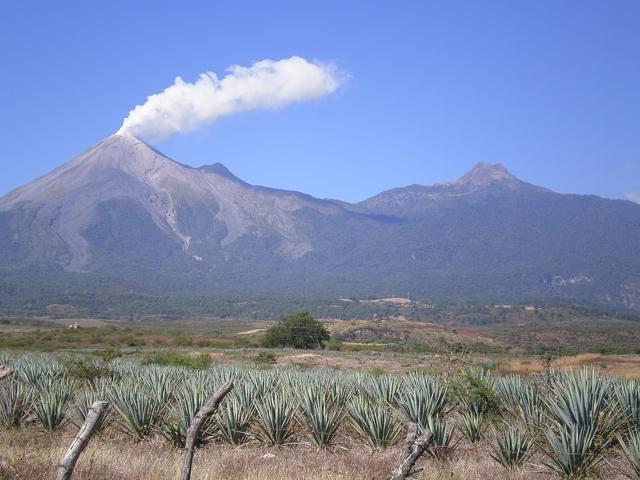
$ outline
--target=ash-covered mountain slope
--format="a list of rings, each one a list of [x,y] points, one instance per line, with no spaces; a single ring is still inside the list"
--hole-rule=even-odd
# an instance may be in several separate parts
[[[201,259],[234,243],[245,235],[270,236],[278,239],[272,247],[285,258],[296,259],[313,249],[311,239],[291,214],[302,208],[310,208],[324,215],[345,214],[341,206],[295,193],[254,187],[236,178],[221,164],[192,168],[173,161],[136,138],[117,134],[108,138],[52,172],[0,199],[0,212],[13,219],[14,249],[23,250],[27,258],[34,261],[52,260],[66,270],[73,272],[92,271],[101,251],[110,250],[116,255],[128,256],[146,251],[149,261],[162,264],[164,257],[182,252],[194,259]],[[34,244],[56,242],[57,252],[43,251]]]
[[[86,288],[105,283],[165,292],[181,292],[328,296],[351,295],[372,296],[410,293],[424,298],[493,301],[575,301],[640,309],[640,206],[630,202],[604,199],[593,196],[563,195],[520,181],[500,165],[480,164],[456,181],[430,186],[415,185],[389,190],[357,204],[317,199],[305,194],[249,185],[218,163],[194,168],[175,162],[136,138],[115,134],[59,168],[0,199],[0,296],[31,289]]]

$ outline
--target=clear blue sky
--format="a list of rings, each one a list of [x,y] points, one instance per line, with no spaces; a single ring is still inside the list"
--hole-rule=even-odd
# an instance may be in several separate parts
[[[478,161],[501,162],[520,178],[563,192],[592,193],[617,199],[640,189],[640,3],[636,0],[598,1],[350,1],[66,1],[62,2],[5,0],[0,15],[0,119],[0,195],[52,169],[118,129],[130,109],[173,83],[176,75],[193,82],[202,71],[222,72],[230,64],[250,65],[253,61],[293,56],[333,61],[352,78],[336,93],[320,100],[289,106],[277,112],[256,111],[224,118],[205,130],[172,138],[154,146],[182,163],[197,165],[219,161],[250,183],[300,190],[317,196],[356,201],[392,187],[414,183],[429,184],[458,177]]]

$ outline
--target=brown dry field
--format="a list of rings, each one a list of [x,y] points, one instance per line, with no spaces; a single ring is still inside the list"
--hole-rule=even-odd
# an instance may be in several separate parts
[[[451,343],[457,342],[471,344],[481,344],[491,348],[499,345],[496,341],[488,337],[479,329],[458,329],[433,323],[407,320],[403,317],[394,317],[390,319],[373,321],[369,320],[347,320],[327,319],[323,320],[332,335],[340,335],[352,331],[362,329],[386,329],[389,333],[409,338],[413,341],[434,347],[441,346],[444,342]]]
[[[593,368],[602,371],[602,373],[620,378],[635,379],[640,379],[640,355],[605,355],[594,353],[586,353],[573,356],[558,357],[551,362],[552,368],[563,370],[573,370],[584,367]],[[541,373],[544,368],[543,362],[538,359],[510,359],[498,364],[496,369],[496,373],[501,375],[516,374],[528,374]]]
[[[276,448],[249,446],[235,448],[212,444],[196,451],[192,480],[259,480],[267,479],[296,480],[300,479],[321,480],[355,479],[382,480],[389,474],[395,463],[398,453],[396,448],[372,453],[359,446],[350,445],[346,448],[337,448],[332,451],[321,451],[301,444]],[[167,445],[157,438],[137,443],[125,438],[109,436],[95,438],[79,460],[73,475],[73,480],[174,480],[178,477],[181,455],[180,451]],[[0,479],[47,480],[55,478],[56,464],[62,457],[75,432],[71,427],[63,431],[47,434],[28,429],[0,432]],[[490,457],[490,445],[482,443],[476,447],[461,447],[453,456],[450,462],[437,462],[427,457],[420,459],[417,466],[424,469],[416,475],[415,480],[449,479],[454,480],[523,480],[533,478],[544,480],[557,478],[542,465],[540,456],[536,455],[521,472],[508,473]],[[597,478],[616,480],[625,478],[610,466],[600,471]],[[617,469],[623,465],[619,457],[608,459]]]
[[[489,355],[473,354],[465,356],[455,355],[407,354],[372,352],[332,352],[326,351],[304,352],[295,351],[290,353],[277,351],[277,363],[297,365],[304,367],[321,367],[336,368],[351,371],[401,373],[406,373],[417,369],[439,373],[446,373],[464,365],[477,365],[494,366],[493,373],[499,376],[514,374],[528,375],[544,372],[545,366],[542,357],[516,357],[508,355]],[[594,353],[586,353],[573,356],[566,356],[554,358],[551,363],[552,368],[562,370],[573,370],[584,367],[594,368],[605,374],[620,378],[640,379],[640,355],[606,355]],[[232,351],[215,352],[214,360],[218,362],[236,362],[241,359]],[[253,357],[245,354],[243,359],[251,361]]]

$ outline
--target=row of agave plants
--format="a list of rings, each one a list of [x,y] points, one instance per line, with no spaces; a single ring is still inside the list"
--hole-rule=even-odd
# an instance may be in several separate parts
[[[477,444],[482,440],[491,445],[493,458],[506,469],[519,469],[533,457],[563,478],[576,478],[591,475],[607,460],[622,455],[626,460],[624,474],[640,479],[640,383],[613,379],[592,370],[557,372],[539,379],[526,379],[516,376],[494,378],[480,370],[466,373],[463,381],[415,373],[400,375],[375,375],[325,370],[303,370],[295,368],[258,368],[234,365],[221,365],[198,371],[172,367],[140,366],[133,361],[117,360],[112,362],[108,376],[87,380],[75,379],[55,357],[30,355],[11,357],[0,355],[0,362],[14,366],[14,376],[0,384],[0,428],[14,428],[29,422],[48,432],[69,423],[82,424],[94,400],[109,400],[111,407],[100,428],[117,429],[138,441],[159,433],[176,447],[184,445],[186,432],[193,418],[206,399],[224,382],[233,380],[235,387],[202,430],[198,443],[220,441],[235,445],[258,442],[274,446],[306,441],[324,449],[336,444],[364,443],[372,450],[385,449],[399,442],[408,422],[416,423],[419,429],[433,432],[434,438],[428,453],[438,461],[447,461],[462,443]]]

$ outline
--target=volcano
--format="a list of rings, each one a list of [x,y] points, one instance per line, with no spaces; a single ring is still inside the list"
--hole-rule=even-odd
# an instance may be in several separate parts
[[[577,301],[640,309],[640,206],[627,201],[559,194],[516,178],[502,165],[481,163],[457,180],[432,186],[414,185],[393,189],[356,204],[319,199],[302,193],[255,186],[241,180],[219,163],[194,168],[175,161],[133,136],[114,134],[50,173],[0,198],[0,295],[17,285],[45,285],[55,288],[108,282],[125,285],[141,285],[151,291],[328,296],[341,295],[376,296],[408,291],[423,298],[510,301]]]

